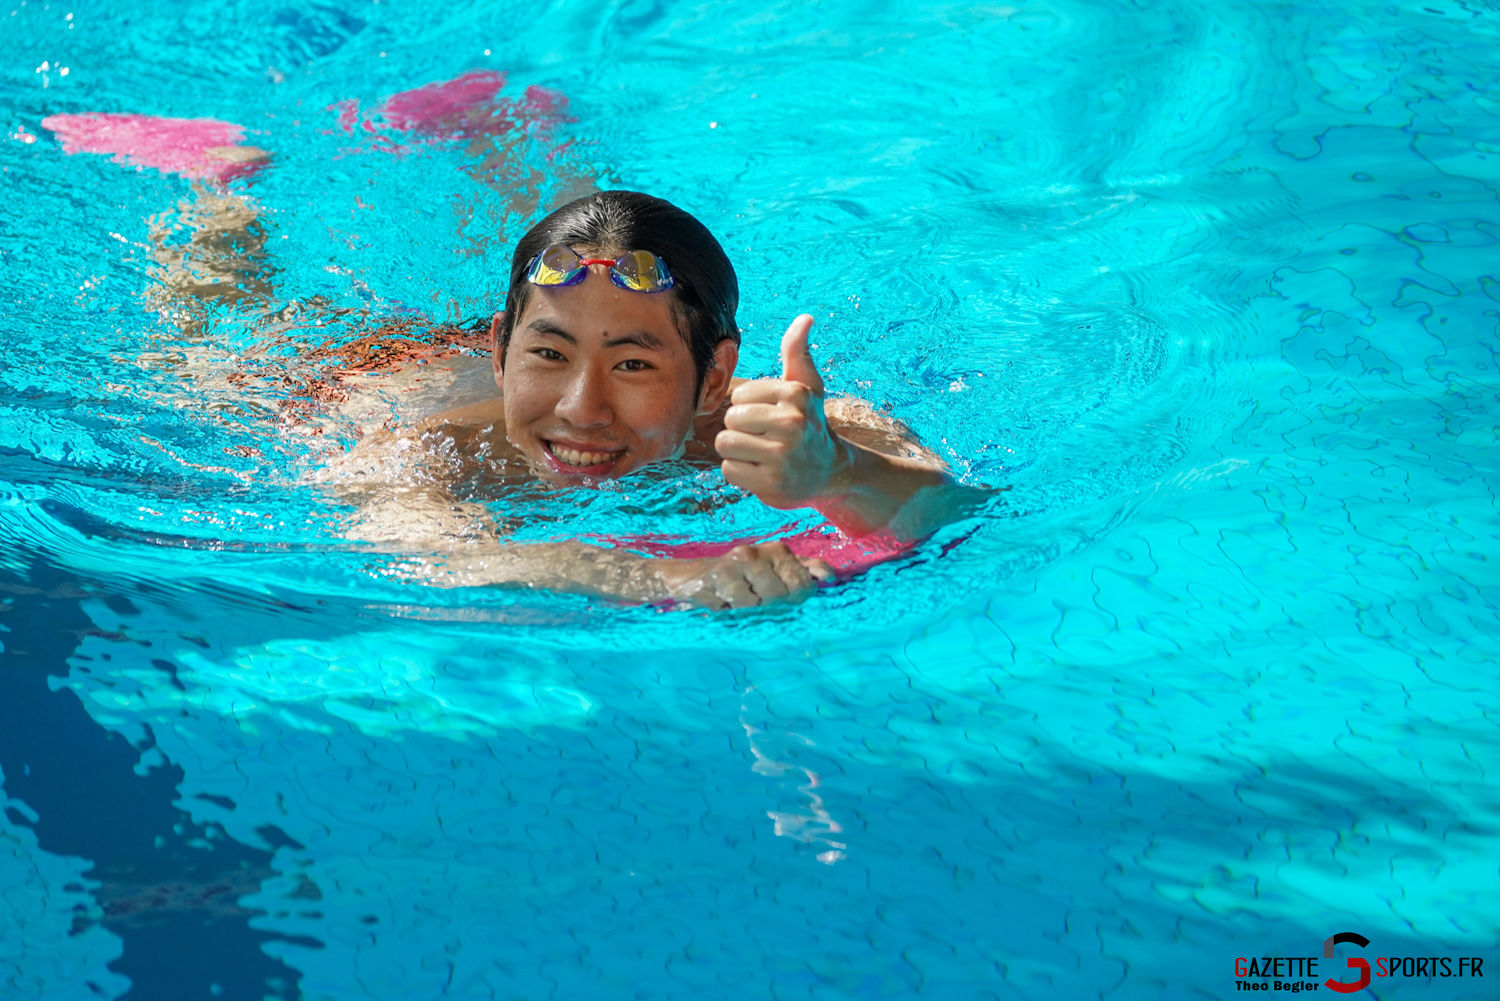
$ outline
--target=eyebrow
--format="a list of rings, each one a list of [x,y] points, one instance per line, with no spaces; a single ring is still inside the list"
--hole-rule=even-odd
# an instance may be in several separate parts
[[[536,318],[526,328],[539,334],[556,336],[576,345],[577,339],[560,326],[544,318]]]
[[[607,339],[604,343],[605,348],[610,348],[623,345],[635,345],[652,350],[663,350],[662,340],[647,330],[641,330]],[[537,318],[528,325],[528,329],[538,334],[556,336],[574,345],[578,343],[576,337],[554,322],[545,318]]]
[[[661,340],[648,331],[642,330],[610,339],[605,341],[605,346],[609,347],[630,344],[653,350],[662,350]]]

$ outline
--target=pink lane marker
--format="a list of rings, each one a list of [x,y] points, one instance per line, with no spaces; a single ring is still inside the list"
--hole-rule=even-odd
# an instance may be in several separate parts
[[[245,129],[238,125],[213,119],[181,119],[122,113],[53,114],[40,123],[57,135],[66,154],[89,153],[111,155],[116,163],[183,175],[190,178],[224,182],[258,172],[268,161],[263,152],[242,144]]]

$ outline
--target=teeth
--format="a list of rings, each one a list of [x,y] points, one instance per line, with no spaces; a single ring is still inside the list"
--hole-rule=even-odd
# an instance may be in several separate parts
[[[548,448],[558,459],[569,465],[583,467],[598,465],[605,463],[613,459],[617,453],[611,452],[582,452],[548,441]]]

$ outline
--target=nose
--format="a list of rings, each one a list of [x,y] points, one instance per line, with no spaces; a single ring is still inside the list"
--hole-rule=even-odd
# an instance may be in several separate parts
[[[613,422],[613,412],[607,394],[605,380],[589,366],[582,366],[571,374],[569,381],[555,407],[555,415],[576,428],[594,428],[607,426]]]

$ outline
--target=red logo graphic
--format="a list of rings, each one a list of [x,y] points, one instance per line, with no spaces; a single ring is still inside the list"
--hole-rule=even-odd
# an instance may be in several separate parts
[[[1345,961],[1349,968],[1360,970],[1359,980],[1353,983],[1345,983],[1329,978],[1324,985],[1331,990],[1341,993],[1353,993],[1363,989],[1369,985],[1371,980],[1371,971],[1369,963],[1364,958],[1350,957]],[[1353,932],[1340,932],[1326,939],[1323,946],[1323,959],[1333,959],[1335,945],[1342,943],[1353,943],[1362,948],[1368,946],[1369,940],[1361,934]]]

